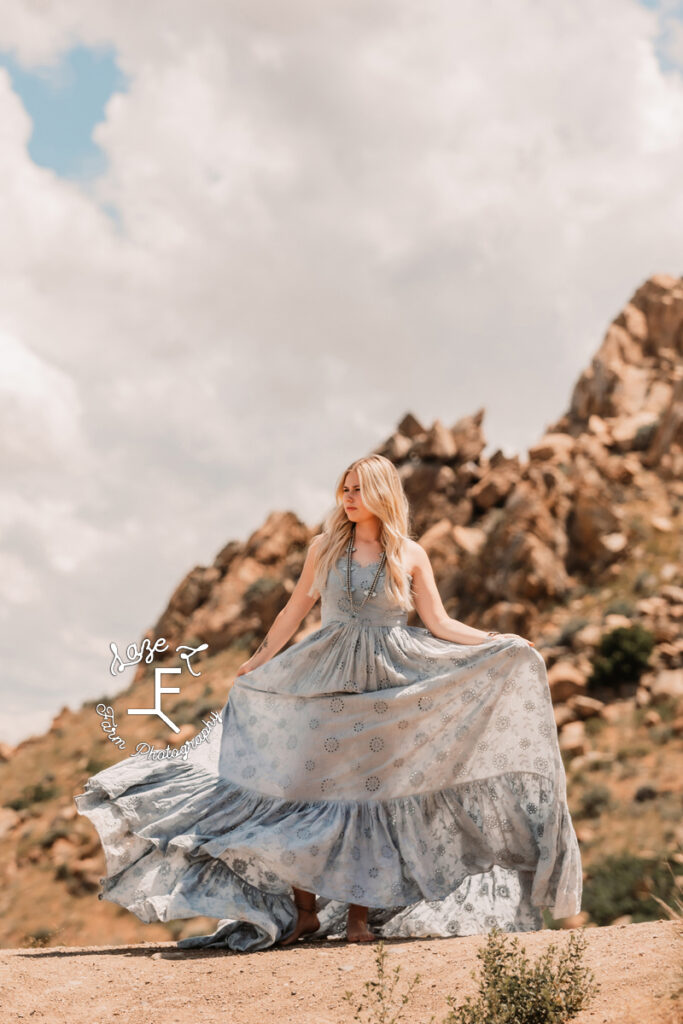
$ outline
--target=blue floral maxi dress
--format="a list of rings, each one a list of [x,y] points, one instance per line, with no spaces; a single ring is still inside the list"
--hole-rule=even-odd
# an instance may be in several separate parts
[[[180,939],[179,948],[214,945],[247,952],[266,948],[292,932],[297,918],[292,885],[316,893],[321,938],[344,933],[346,908],[351,901],[369,907],[368,922],[379,936],[447,936],[485,933],[496,923],[506,932],[542,929],[541,907],[561,918],[581,911],[582,883],[580,851],[566,802],[566,787],[544,658],[519,637],[495,637],[477,646],[438,639],[422,627],[407,627],[407,613],[387,599],[383,567],[376,593],[359,612],[352,612],[344,584],[345,556],[332,568],[321,596],[321,627],[261,666],[236,679],[209,740],[191,750],[186,760],[148,760],[145,754],[130,756],[89,778],[75,805],[94,823],[105,851],[107,870],[99,896],[127,908],[146,923],[205,915],[220,919],[214,934]],[[352,561],[353,602],[358,606],[379,562],[364,566]]]

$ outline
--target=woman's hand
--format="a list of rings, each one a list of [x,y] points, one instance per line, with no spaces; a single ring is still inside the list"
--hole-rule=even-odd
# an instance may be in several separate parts
[[[236,678],[247,673],[252,670],[256,667],[253,663],[253,659],[251,658],[246,661],[240,665],[235,675],[235,679]]]
[[[496,632],[493,637],[488,637],[488,639],[494,639],[497,637],[508,637],[523,640],[530,646],[535,647],[535,644],[531,641],[525,638],[513,633],[500,633]]]
[[[524,640],[527,644],[531,646],[536,646],[533,642],[525,638],[513,633],[507,634],[500,634],[501,636],[514,637],[518,639]]]

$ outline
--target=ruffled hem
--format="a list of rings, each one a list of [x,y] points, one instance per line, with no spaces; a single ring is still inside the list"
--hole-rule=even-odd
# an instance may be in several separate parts
[[[91,777],[75,800],[78,811],[89,818],[99,833],[108,866],[99,896],[125,907],[145,922],[204,916],[238,918],[230,935],[233,948],[264,949],[292,929],[296,916],[290,886],[313,890],[322,900],[393,909],[448,899],[472,876],[510,872],[524,882],[524,897],[536,908],[549,907],[554,917],[565,917],[581,910],[581,865],[578,845],[565,802],[559,799],[552,780],[534,772],[509,772],[436,791],[381,801],[292,801],[249,790],[192,763],[142,761],[134,756]]]

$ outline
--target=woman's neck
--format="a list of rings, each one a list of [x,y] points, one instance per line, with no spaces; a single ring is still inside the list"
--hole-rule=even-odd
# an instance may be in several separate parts
[[[355,531],[355,542],[359,542],[362,544],[372,544],[381,545],[381,525],[370,522],[366,524],[356,524]]]

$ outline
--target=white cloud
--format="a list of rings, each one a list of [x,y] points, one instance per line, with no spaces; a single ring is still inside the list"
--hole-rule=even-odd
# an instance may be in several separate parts
[[[0,331],[0,457],[6,472],[24,473],[28,469],[46,469],[58,461],[65,464],[73,463],[84,455],[84,441],[81,431],[80,405],[76,383],[71,376],[44,361],[8,333]]]
[[[682,77],[661,72],[654,52],[659,16],[634,3],[488,3],[327,3],[148,3],[75,1],[59,7],[11,5],[0,24],[0,43],[28,64],[52,61],[73,42],[114,45],[130,91],[112,98],[94,136],[109,158],[109,171],[86,192],[31,163],[26,148],[32,127],[5,73],[0,71],[0,323],[14,376],[3,387],[3,472],[14,530],[2,563],[17,586],[10,613],[13,647],[2,652],[10,683],[23,676],[26,638],[38,620],[44,641],[30,646],[36,688],[53,666],[51,643],[61,644],[68,672],[40,700],[76,703],[101,691],[107,650],[79,661],[77,620],[87,635],[131,640],[146,630],[184,570],[211,557],[228,538],[247,535],[271,508],[291,507],[312,523],[327,510],[340,467],[381,441],[405,412],[450,423],[484,405],[490,447],[523,450],[566,405],[573,384],[617,310],[648,274],[680,268],[683,152]],[[0,737],[27,723],[19,706],[0,720]],[[97,203],[116,206],[120,230]]]

